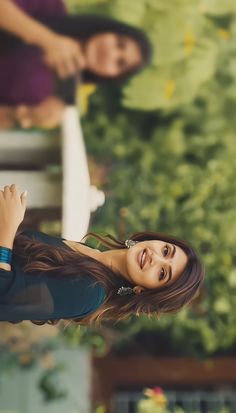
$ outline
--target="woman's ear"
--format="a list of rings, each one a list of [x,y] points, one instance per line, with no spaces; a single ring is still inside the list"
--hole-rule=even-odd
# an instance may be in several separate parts
[[[137,294],[141,294],[144,290],[144,288],[140,286],[135,286],[133,289],[134,293]]]

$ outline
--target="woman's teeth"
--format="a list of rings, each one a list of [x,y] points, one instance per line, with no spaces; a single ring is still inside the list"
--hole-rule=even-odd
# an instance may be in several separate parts
[[[145,261],[146,255],[146,249],[144,249],[142,254],[141,261],[141,269],[143,269]]]

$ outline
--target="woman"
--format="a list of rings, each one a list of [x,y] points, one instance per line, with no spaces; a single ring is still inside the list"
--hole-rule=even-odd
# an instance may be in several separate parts
[[[18,322],[22,320],[36,320],[40,323],[50,322],[54,324],[60,319],[72,319],[81,323],[87,323],[100,319],[120,320],[134,314],[144,314],[155,315],[176,312],[193,299],[203,282],[203,268],[194,250],[184,242],[167,236],[152,232],[137,233],[125,242],[115,240],[112,236],[106,241],[97,236],[109,248],[103,252],[89,247],[84,244],[65,240],[34,231],[25,231],[16,236],[16,232],[23,219],[26,206],[26,193],[20,194],[18,186],[5,186],[0,195],[0,320]]]
[[[0,5],[0,66],[0,117],[3,126],[5,118],[5,127],[15,120],[23,127],[35,126],[52,127],[61,120],[63,110],[60,104],[62,101],[69,103],[74,100],[75,86],[75,75],[82,74],[83,81],[98,82],[121,81],[134,74],[149,63],[151,54],[150,43],[144,34],[137,29],[111,19],[95,16],[70,16],[66,14],[66,10],[62,0],[1,0]],[[62,79],[70,77],[66,84],[61,88],[62,83],[55,82],[55,74]],[[28,110],[30,106],[34,106],[34,112]],[[37,108],[42,115],[37,117]],[[43,111],[47,119],[44,122]],[[55,97],[60,102],[56,104]],[[50,123],[49,111],[52,118]],[[51,103],[52,96],[55,100]]]

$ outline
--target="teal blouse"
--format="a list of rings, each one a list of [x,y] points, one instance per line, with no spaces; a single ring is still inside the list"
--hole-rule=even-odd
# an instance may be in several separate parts
[[[12,272],[0,268],[0,321],[44,320],[67,319],[80,318],[88,315],[100,307],[105,298],[105,291],[101,284],[97,283],[93,277],[86,275],[77,276],[73,275],[69,275],[61,277],[57,276],[56,272],[48,274],[46,272],[37,274],[27,274],[23,269],[13,250]],[[70,249],[61,238],[47,235],[41,232],[36,231],[26,230],[22,234],[49,245],[53,245],[62,247],[66,249]]]

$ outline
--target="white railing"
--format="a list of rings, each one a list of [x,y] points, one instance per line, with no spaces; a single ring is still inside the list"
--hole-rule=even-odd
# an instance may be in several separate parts
[[[104,193],[95,187],[91,186],[84,140],[78,111],[76,107],[70,105],[65,111],[61,134],[48,136],[46,132],[0,131],[0,188],[7,184],[16,183],[24,190],[28,189],[28,210],[39,209],[46,210],[52,208],[62,208],[62,236],[79,242],[88,230],[91,212],[96,210],[98,206],[103,205],[105,198]]]
[[[90,179],[88,167],[86,151],[81,126],[78,120],[78,111],[76,107],[70,106],[65,111],[62,129],[62,154],[63,174],[62,197],[62,236],[68,239],[81,240],[88,230],[91,211],[95,210],[104,203],[105,197],[103,191],[98,191],[96,187],[90,185]]]

